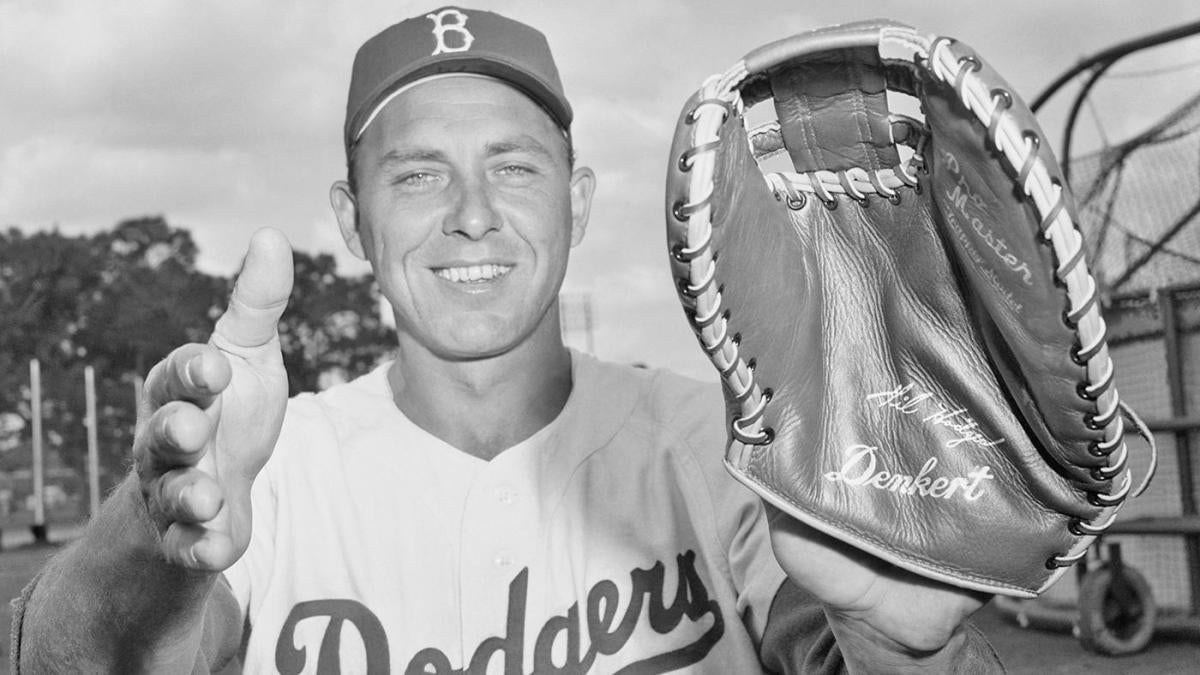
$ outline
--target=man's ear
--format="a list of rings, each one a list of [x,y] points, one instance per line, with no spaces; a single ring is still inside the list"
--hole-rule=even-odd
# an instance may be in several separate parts
[[[342,179],[332,185],[330,191],[330,202],[344,240],[351,253],[362,260],[367,259],[358,225],[357,208],[356,198],[348,183]]]
[[[587,227],[596,181],[595,173],[589,167],[580,167],[575,169],[571,177],[570,191],[572,219],[571,246],[576,246],[582,241]]]

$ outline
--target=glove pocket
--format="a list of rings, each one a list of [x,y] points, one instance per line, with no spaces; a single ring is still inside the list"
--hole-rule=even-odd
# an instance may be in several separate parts
[[[755,384],[772,392],[762,423],[774,433],[769,444],[745,445],[731,435],[727,464],[736,477],[785,512],[902,567],[961,586],[1014,595],[1033,595],[1054,575],[1045,562],[1071,549],[1077,539],[1067,528],[1072,519],[1091,520],[1101,509],[1088,504],[1083,493],[1048,465],[1002,389],[970,321],[966,304],[947,280],[952,273],[924,201],[911,199],[861,212],[848,208],[795,213],[793,229],[804,232],[805,283],[782,284],[769,296],[749,292],[730,282],[723,291],[741,338],[741,352],[756,361]],[[787,268],[769,268],[771,256],[758,257],[757,274],[788,279]],[[722,261],[735,266],[742,257],[735,242],[726,242]],[[740,409],[738,400],[727,390],[731,416]]]

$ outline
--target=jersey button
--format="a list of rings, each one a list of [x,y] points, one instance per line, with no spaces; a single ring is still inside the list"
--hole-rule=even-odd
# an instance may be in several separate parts
[[[517,496],[516,491],[510,488],[503,487],[496,489],[496,498],[501,504],[510,505],[516,502]]]
[[[493,561],[496,567],[503,568],[510,567],[513,561],[508,555],[501,553],[497,554]]]

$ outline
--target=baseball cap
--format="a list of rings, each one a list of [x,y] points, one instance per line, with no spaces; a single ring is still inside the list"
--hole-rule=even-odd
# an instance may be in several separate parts
[[[492,12],[448,6],[397,23],[372,37],[358,50],[353,64],[344,131],[344,143],[347,154],[381,108],[405,86],[431,76],[459,73],[489,76],[513,85],[543,107],[563,130],[568,130],[573,117],[545,36],[532,27]]]

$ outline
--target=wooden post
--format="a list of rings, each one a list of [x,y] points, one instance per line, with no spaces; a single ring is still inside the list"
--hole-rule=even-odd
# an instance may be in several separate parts
[[[30,363],[32,438],[32,475],[33,519],[31,530],[36,541],[44,544],[47,539],[44,496],[44,467],[42,421],[42,400],[40,370],[40,362],[34,358]]]
[[[140,412],[143,401],[144,390],[144,377],[140,374],[135,374],[133,378],[133,391],[135,410],[135,419]]]
[[[98,513],[101,498],[99,476],[98,435],[98,421],[96,409],[95,380],[94,368],[89,365],[84,369],[85,381],[86,419],[87,429],[87,470],[89,497],[89,517],[94,518]]]

